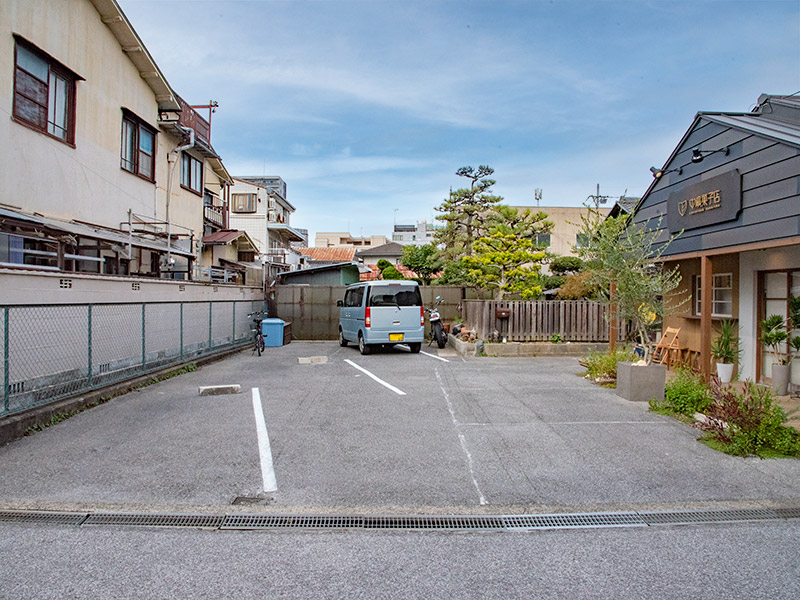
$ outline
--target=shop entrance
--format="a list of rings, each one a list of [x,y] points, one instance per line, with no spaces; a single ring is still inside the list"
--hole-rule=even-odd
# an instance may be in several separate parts
[[[782,271],[763,271],[758,273],[758,296],[760,300],[758,307],[758,324],[768,316],[777,314],[786,320],[790,314],[790,298],[800,298],[800,270],[784,270]],[[771,373],[772,365],[776,360],[770,349],[761,344],[760,339],[758,343],[759,351],[757,357],[758,381],[771,380]],[[800,356],[792,362],[791,381],[795,386],[800,386]],[[791,337],[800,335],[800,323],[789,323],[793,328],[789,333]],[[783,356],[790,350],[784,343],[779,350]]]

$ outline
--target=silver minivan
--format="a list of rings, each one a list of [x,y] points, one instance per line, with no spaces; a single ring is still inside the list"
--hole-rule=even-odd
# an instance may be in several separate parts
[[[336,303],[340,307],[339,330],[339,342],[341,346],[347,346],[349,342],[357,343],[361,354],[369,354],[373,346],[384,346],[402,343],[407,344],[412,352],[419,353],[424,337],[424,310],[418,283],[413,281],[380,280],[353,284],[347,287],[344,298]]]

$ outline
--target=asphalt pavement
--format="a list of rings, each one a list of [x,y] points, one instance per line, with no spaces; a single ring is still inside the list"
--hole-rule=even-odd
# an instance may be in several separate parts
[[[466,358],[425,347],[426,354],[411,354],[401,347],[367,356],[333,343],[295,342],[257,357],[248,350],[190,373],[130,393],[0,449],[0,503],[7,507],[227,507],[237,498],[264,498],[253,510],[318,512],[465,513],[701,506],[705,503],[793,505],[800,501],[800,461],[729,457],[696,442],[697,430],[649,411],[645,404],[628,402],[578,376],[581,368],[573,358]],[[252,389],[260,396],[277,490],[265,490]],[[242,394],[199,397],[199,386],[240,384]]]
[[[0,448],[0,510],[27,510],[250,514],[510,515],[527,513],[800,507],[800,461],[729,457],[696,442],[698,431],[626,400],[577,376],[582,370],[574,358],[475,358],[425,347],[419,355],[400,347],[366,356],[332,342],[294,342],[258,357],[247,350],[189,373],[133,392]],[[794,598],[800,596],[800,520],[791,517],[780,521],[525,532],[315,531],[272,530],[244,532],[196,529],[86,525],[77,526],[0,522],[0,597],[185,598],[253,597],[364,598],[520,598],[681,597]],[[239,384],[239,395],[199,396],[199,387]]]

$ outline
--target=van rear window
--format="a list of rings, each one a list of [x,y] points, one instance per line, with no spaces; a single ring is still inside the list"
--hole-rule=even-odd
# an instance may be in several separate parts
[[[368,302],[368,306],[398,306],[402,307],[409,306],[422,306],[421,295],[418,286],[400,285],[387,285],[385,286],[372,286],[370,289],[370,296]]]

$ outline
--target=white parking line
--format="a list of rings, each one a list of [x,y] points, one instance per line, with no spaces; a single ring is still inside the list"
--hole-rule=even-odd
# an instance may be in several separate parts
[[[252,388],[252,396],[258,442],[264,492],[272,492],[277,491],[277,486],[268,434],[259,392],[258,388]]]
[[[399,395],[407,395],[403,391],[382,380],[367,370],[348,359],[345,359],[345,362],[349,364],[358,370],[362,372],[377,382]]]
[[[444,362],[448,362],[450,361],[446,359],[439,356],[422,351],[420,351],[420,353],[433,358],[440,360]]]
[[[454,410],[449,396],[437,368],[435,372],[437,380],[443,393],[449,413],[459,438],[460,443],[467,460],[467,464],[473,484],[478,494],[480,506],[488,503],[481,490],[476,478],[472,456],[467,446],[465,437],[461,431],[461,427],[456,418]]]

